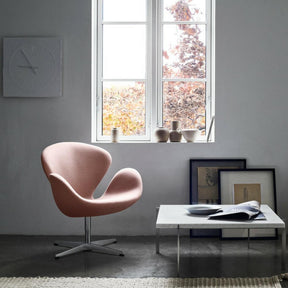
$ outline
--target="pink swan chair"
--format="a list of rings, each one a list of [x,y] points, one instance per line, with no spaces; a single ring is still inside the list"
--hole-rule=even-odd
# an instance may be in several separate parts
[[[117,242],[116,239],[112,239],[96,241],[91,242],[91,217],[110,214],[124,210],[136,202],[142,196],[142,180],[140,175],[135,169],[129,168],[122,169],[115,174],[108,187],[101,197],[94,199],[93,196],[94,191],[107,171],[111,163],[111,156],[106,150],[92,145],[74,142],[64,142],[51,145],[44,149],[41,155],[41,160],[44,171],[50,183],[55,201],[61,212],[70,217],[84,217],[85,231],[85,243],[61,241],[55,242],[55,245],[72,248],[71,249],[55,255],[55,259],[68,255],[83,251],[91,251],[116,255],[124,256],[122,251],[110,248],[104,246]]]

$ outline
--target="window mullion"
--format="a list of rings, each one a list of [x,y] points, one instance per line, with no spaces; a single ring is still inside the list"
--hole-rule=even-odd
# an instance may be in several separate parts
[[[102,127],[103,123],[102,118],[103,120],[102,99],[102,84],[103,64],[103,60],[102,62],[103,56],[103,32],[102,17],[103,19],[102,10],[103,0],[98,0],[97,27],[97,59],[97,84],[96,107],[96,122],[97,120],[96,126],[97,132],[96,136],[96,140],[101,140],[102,132]]]
[[[162,24],[165,25],[207,25],[207,22],[205,21],[163,21]]]
[[[214,108],[212,104],[215,101],[212,98],[214,94],[214,81],[212,78],[214,74],[213,70],[214,68],[213,61],[214,57],[213,53],[214,49],[212,46],[214,42],[212,38],[214,34],[212,30],[214,26],[212,17],[213,13],[212,1],[206,0],[206,16],[207,22],[206,31],[207,37],[206,35],[207,40],[208,40],[206,44],[207,48],[206,55],[206,63],[207,67],[206,72],[206,78],[210,80],[211,81],[207,81],[206,94],[206,128],[208,129],[212,118],[215,112],[214,113]]]
[[[122,81],[124,82],[127,81],[125,82],[130,81],[140,82],[144,82],[147,80],[144,78],[120,78],[122,79],[118,78],[102,78],[101,81],[104,82],[102,81],[113,82],[111,81],[115,82],[113,81],[117,82],[120,81],[118,82]]]
[[[105,25],[144,25],[147,23],[143,21],[120,21],[122,22],[118,21],[103,21],[102,24]]]
[[[146,133],[147,137],[151,142],[152,133],[151,133],[153,125],[153,115],[155,114],[153,111],[155,105],[154,105],[155,87],[155,83],[154,70],[155,60],[153,52],[154,32],[153,26],[154,24],[154,17],[153,13],[154,9],[155,1],[151,0],[146,0],[147,10],[146,21],[147,19],[146,34]]]
[[[156,11],[157,11],[156,18],[156,25],[157,37],[156,41],[157,57],[157,77],[156,75],[157,83],[157,126],[159,127],[163,125],[163,108],[162,87],[163,89],[162,80],[162,70],[163,62],[162,58],[163,42],[163,26],[162,22],[163,18],[162,11],[163,0],[158,0],[160,1],[155,1],[157,2],[157,6]]]
[[[207,82],[207,78],[164,78],[163,77],[162,82]]]
[[[97,118],[98,113],[97,108],[98,110],[97,101],[97,89],[98,77],[97,75],[98,71],[97,65],[94,64],[97,63],[97,54],[98,48],[97,43],[98,43],[97,39],[98,35],[98,6],[97,8],[98,2],[96,1],[92,1],[91,6],[91,122],[92,120],[91,127],[91,140],[94,141],[97,139],[97,130],[98,132],[97,123],[98,123]]]

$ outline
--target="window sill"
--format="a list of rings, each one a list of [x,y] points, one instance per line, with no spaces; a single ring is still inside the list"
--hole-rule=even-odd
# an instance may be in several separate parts
[[[92,144],[130,144],[160,144],[165,145],[163,144],[169,145],[169,144],[173,145],[184,144],[188,145],[197,144],[211,144],[215,143],[215,141],[211,141],[207,142],[206,140],[200,140],[193,142],[188,142],[184,141],[178,142],[169,142],[171,141],[165,142],[147,141],[142,140],[140,141],[136,141],[130,140],[132,141],[125,140],[117,142],[106,141],[102,140],[104,141],[91,141]]]

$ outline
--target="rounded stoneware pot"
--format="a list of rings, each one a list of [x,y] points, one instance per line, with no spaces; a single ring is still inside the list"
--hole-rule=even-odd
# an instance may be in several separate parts
[[[166,128],[162,127],[158,127],[155,131],[155,135],[157,143],[158,142],[167,142],[169,138],[169,130]]]

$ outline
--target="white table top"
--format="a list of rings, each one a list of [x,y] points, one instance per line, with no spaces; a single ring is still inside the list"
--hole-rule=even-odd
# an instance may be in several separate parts
[[[261,205],[261,212],[266,216],[266,220],[235,221],[227,220],[216,220],[208,219],[208,215],[193,215],[188,213],[187,208],[192,205],[160,205],[160,207],[156,223],[156,228],[174,228],[178,228],[201,229],[206,229],[237,228],[261,228],[265,229],[270,228],[285,228],[285,224],[275,212],[267,205]],[[223,207],[227,208],[234,205],[219,205]]]

